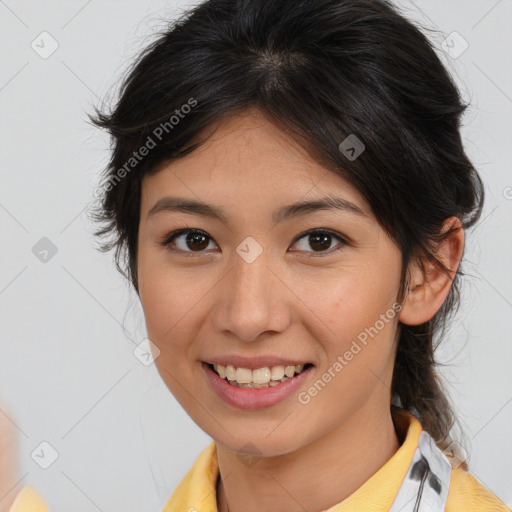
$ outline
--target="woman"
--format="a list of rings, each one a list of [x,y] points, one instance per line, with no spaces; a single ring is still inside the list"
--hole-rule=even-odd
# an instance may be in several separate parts
[[[508,507],[469,473],[449,435],[456,419],[435,369],[433,338],[443,330],[458,302],[458,283],[466,230],[477,222],[483,205],[483,184],[464,151],[458,126],[466,106],[426,37],[387,2],[376,0],[209,0],[188,12],[144,51],[123,84],[119,101],[111,113],[98,113],[94,121],[113,136],[112,159],[104,177],[100,207],[94,214],[104,251],[115,248],[118,268],[131,282],[140,297],[155,363],[166,385],[194,421],[214,440],[202,453],[166,505],[164,511],[386,511],[506,511]],[[22,510],[22,495],[11,510]]]

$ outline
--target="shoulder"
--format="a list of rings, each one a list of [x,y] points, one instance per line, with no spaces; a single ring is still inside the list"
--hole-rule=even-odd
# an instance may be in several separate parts
[[[11,507],[8,512],[24,512],[28,511],[33,512],[49,512],[49,511],[43,499],[35,489],[29,486],[24,486],[16,497]]]
[[[452,470],[450,486],[445,512],[457,512],[463,510],[467,512],[512,512],[512,509],[508,506],[493,493],[477,480],[475,476],[460,466]]]
[[[193,465],[179,484],[164,507],[163,512],[185,512],[193,510],[196,512],[209,512],[217,510],[216,486],[219,473],[216,448],[215,442],[211,442],[208,446],[203,449]]]

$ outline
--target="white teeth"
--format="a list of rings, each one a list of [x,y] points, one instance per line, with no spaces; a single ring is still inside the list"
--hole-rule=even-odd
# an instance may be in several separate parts
[[[304,365],[299,365],[295,366],[291,365],[285,366],[281,365],[270,367],[264,367],[253,370],[245,368],[236,368],[232,365],[225,366],[220,364],[214,364],[214,369],[222,379],[227,379],[233,385],[238,387],[255,388],[273,387],[286,380],[303,371]]]
[[[243,384],[248,384],[252,382],[252,370],[244,368],[237,368],[236,370],[235,379],[238,383]]]
[[[271,380],[273,381],[277,381],[282,379],[285,375],[285,369],[283,365],[279,366],[272,367],[271,372]]]
[[[293,377],[293,376],[295,372],[295,366],[286,366],[285,371],[285,375],[290,378]]]
[[[269,368],[266,367],[262,368],[256,369],[252,371],[252,381],[256,384],[267,384],[270,382],[271,378],[271,372]]]
[[[231,365],[227,365],[226,368],[226,378],[229,380],[235,380],[235,368]],[[214,367],[215,369],[215,366]]]

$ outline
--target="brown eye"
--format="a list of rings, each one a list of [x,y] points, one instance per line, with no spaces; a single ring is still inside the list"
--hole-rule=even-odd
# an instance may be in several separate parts
[[[178,249],[174,252],[202,252],[207,248],[212,240],[207,234],[199,230],[191,229],[181,229],[170,234],[161,244],[170,247]]]
[[[200,233],[192,232],[188,232],[185,237],[185,242],[188,248],[190,248],[193,250],[202,250],[206,248],[209,244],[208,237]]]
[[[206,233],[197,229],[181,229],[170,233],[160,244],[167,247],[173,252],[178,252],[191,254],[204,252],[209,247],[210,243],[214,244],[214,248],[218,248],[211,237]],[[342,249],[344,245],[349,245],[347,241],[338,234],[329,230],[325,230],[315,229],[302,234],[296,240],[295,245],[299,245],[299,252],[309,252],[322,254],[335,252]],[[329,250],[336,239],[338,243],[334,250]]]
[[[331,248],[332,241],[336,239],[340,242],[338,245],[339,247],[334,250],[339,250],[348,243],[339,235],[329,230],[322,230],[316,229],[302,234],[297,240],[296,244],[299,245],[299,250],[301,251],[322,253],[329,252],[335,252],[327,250]],[[299,242],[303,239],[302,246]],[[313,251],[307,250],[309,249],[313,249]]]
[[[331,238],[332,238],[330,234],[314,234],[309,236],[309,242],[311,247],[316,248],[321,251],[329,249],[331,242]]]

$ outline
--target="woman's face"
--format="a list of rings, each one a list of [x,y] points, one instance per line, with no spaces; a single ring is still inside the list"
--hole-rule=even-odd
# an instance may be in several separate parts
[[[289,453],[334,431],[362,410],[375,415],[389,411],[396,325],[399,315],[395,302],[400,282],[401,253],[376,221],[363,197],[345,180],[311,160],[295,142],[255,111],[248,111],[218,125],[216,132],[202,147],[143,178],[138,248],[139,291],[149,339],[160,349],[155,363],[168,388],[194,421],[214,440],[236,451],[250,441],[263,456]],[[232,364],[234,376],[242,382],[252,378],[266,387],[249,389],[235,386],[212,371],[205,363]],[[290,380],[270,386],[263,381],[279,377],[283,369],[296,363],[312,365]],[[293,204],[326,200],[337,200],[339,207],[289,207]],[[200,209],[174,208],[169,199],[205,203]],[[198,229],[200,234],[180,233],[171,240],[171,233],[180,229]]]

